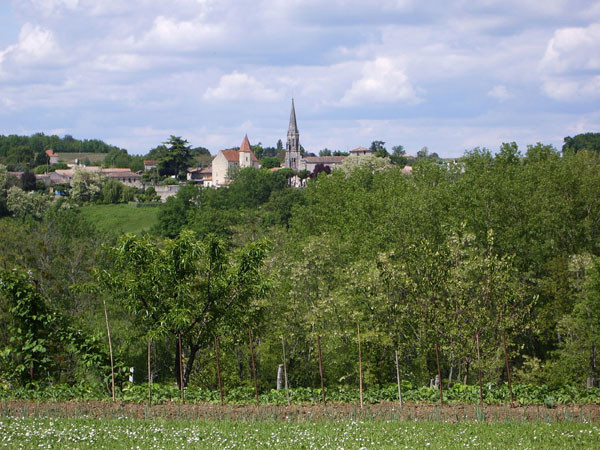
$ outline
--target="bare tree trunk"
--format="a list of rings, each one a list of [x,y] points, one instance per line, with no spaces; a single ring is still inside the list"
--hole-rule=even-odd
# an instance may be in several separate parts
[[[361,410],[363,407],[363,388],[362,365],[361,343],[360,336],[360,326],[357,322],[357,329],[358,345],[359,367],[359,386],[360,400],[360,404]]]
[[[440,406],[444,405],[443,404],[443,389],[442,384],[443,386],[441,375],[440,365],[439,354],[438,344],[436,342],[435,346],[436,356],[438,375],[439,381],[440,401]]]
[[[399,351],[395,350],[395,361],[397,380],[399,405],[401,409],[402,407],[402,402],[401,383],[399,369],[398,356],[398,352]]]
[[[103,298],[103,303],[105,316],[105,320],[107,332],[109,348],[110,359],[111,369],[111,386],[112,400],[115,401],[115,384],[114,365],[112,345],[110,330],[108,317],[106,303]]]
[[[326,404],[326,400],[324,384],[324,377],[322,360],[322,356],[320,339],[320,335],[317,335],[318,352],[319,368],[321,384],[322,398],[324,404]]]
[[[178,334],[178,350],[179,356],[178,354],[179,359],[178,364],[179,362],[179,376],[181,395],[182,404],[185,404],[184,381],[183,366],[182,343],[182,335],[180,331]]]
[[[482,384],[481,363],[480,353],[479,336],[479,332],[477,331],[475,336],[476,338],[477,353],[478,363],[478,374],[479,382],[480,400],[481,404],[483,401],[483,393]]]
[[[287,372],[286,360],[285,341],[282,335],[282,340],[283,360],[284,380],[286,393],[287,403],[289,406],[290,404],[289,390]]]
[[[507,374],[508,383],[511,401],[511,404],[514,403],[514,399],[513,394],[511,379],[511,374],[508,355],[507,351],[506,340],[504,333],[503,335],[503,344],[505,359]]]
[[[250,328],[249,331],[249,338],[251,354],[252,369],[254,381],[255,394],[257,406],[259,404],[259,400],[257,384],[257,376],[255,363],[254,350],[252,332]]]
[[[214,346],[216,358],[217,378],[219,390],[220,398],[220,405],[223,406],[223,391],[221,375],[220,368],[220,360],[219,353],[218,338],[215,334],[214,341]]]
[[[152,404],[152,386],[151,365],[151,341],[150,337],[148,337],[147,348],[147,358],[148,380],[148,403],[150,407]]]

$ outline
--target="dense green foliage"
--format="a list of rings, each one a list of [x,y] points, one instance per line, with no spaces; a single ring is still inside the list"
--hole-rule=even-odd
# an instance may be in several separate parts
[[[21,167],[33,167],[40,165],[47,164],[47,158],[44,153],[46,149],[51,149],[56,153],[75,153],[79,152],[92,153],[107,153],[113,150],[121,150],[116,147],[109,145],[100,140],[95,139],[89,140],[86,139],[82,140],[76,139],[69,135],[65,135],[62,139],[56,135],[48,136],[42,133],[37,133],[31,136],[24,136],[12,135],[6,136],[0,135],[0,163]]]
[[[164,330],[153,337],[151,352],[154,381],[172,380],[176,372],[176,334],[182,333],[188,387],[216,391],[214,336],[219,336],[222,379],[227,392],[252,386],[253,374],[247,328],[252,328],[259,391],[268,394],[274,385],[285,343],[287,371],[291,387],[313,389],[320,387],[318,355],[320,341],[326,388],[334,392],[344,386],[356,387],[359,383],[357,325],[361,328],[363,376],[367,393],[389,388],[396,380],[394,352],[399,351],[399,376],[418,391],[437,376],[436,345],[439,351],[443,384],[448,400],[457,389],[477,396],[476,384],[504,386],[508,379],[503,344],[505,339],[514,383],[546,386],[559,403],[566,385],[584,389],[588,383],[597,386],[600,375],[597,360],[600,333],[600,155],[594,151],[561,152],[538,143],[522,154],[514,143],[506,143],[494,154],[484,148],[471,150],[455,163],[440,164],[435,158],[419,158],[410,176],[378,157],[380,164],[357,165],[317,175],[302,189],[289,187],[290,170],[242,169],[227,188],[205,189],[187,186],[158,208],[135,208],[120,204],[113,214],[126,209],[132,232],[149,231],[149,236],[129,237],[131,243],[142,242],[160,257],[144,258],[134,271],[115,264],[102,249],[116,248],[115,233],[100,233],[90,222],[100,228],[118,230],[118,220],[109,221],[102,206],[85,206],[80,213],[55,206],[0,222],[0,263],[5,270],[31,271],[49,305],[96,336],[103,336],[104,321],[99,294],[77,294],[71,285],[91,282],[98,270],[107,270],[132,289],[144,280],[152,281],[136,293],[167,308],[151,322],[140,322],[138,314],[147,309],[131,307],[119,289],[105,289],[117,357],[140,374],[146,374],[148,329]],[[185,256],[217,277],[213,293],[248,294],[235,315],[214,326],[202,315],[208,297],[198,290],[207,279],[196,271],[178,273],[169,249],[183,238],[199,243],[196,251]],[[205,258],[215,241],[223,259]],[[265,239],[272,243],[267,254],[253,246]],[[4,323],[15,320],[9,308],[0,311]],[[77,373],[78,355],[70,360],[71,373]],[[207,270],[211,260],[225,271]],[[10,336],[0,333],[0,345],[6,346]],[[71,261],[63,246],[80,259]],[[258,288],[266,278],[271,289]],[[87,194],[101,195],[101,188]]]
[[[583,133],[585,134],[580,134],[573,137],[565,137],[564,139],[563,152],[571,151],[576,152],[585,150],[592,151],[600,152],[600,133]]]

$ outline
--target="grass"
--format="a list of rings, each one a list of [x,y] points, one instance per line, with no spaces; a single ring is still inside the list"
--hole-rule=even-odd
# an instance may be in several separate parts
[[[149,231],[152,226],[157,223],[158,213],[158,208],[154,207],[136,208],[134,204],[111,204],[107,205],[88,205],[81,208],[81,212],[83,216],[97,227],[101,231],[120,234],[127,233],[133,233],[138,234],[144,231]]]
[[[11,448],[249,448],[408,448],[498,448],[598,448],[600,444],[600,429],[594,424],[568,422],[548,423],[464,423],[456,424],[433,422],[377,422],[373,421],[309,422],[298,423],[269,421],[257,422],[231,421],[188,421],[109,419],[41,419],[1,418],[0,423],[0,447]]]

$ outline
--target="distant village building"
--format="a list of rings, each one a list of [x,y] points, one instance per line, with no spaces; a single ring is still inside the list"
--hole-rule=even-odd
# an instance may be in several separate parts
[[[306,156],[301,160],[299,170],[307,170],[313,172],[315,168],[318,164],[322,164],[329,167],[333,170],[334,168],[338,168],[341,164],[348,156]]]
[[[292,104],[288,131],[284,166],[293,170],[299,170],[301,158],[299,135],[296,119],[294,101],[292,98]]]
[[[176,195],[180,188],[180,185],[167,185],[163,186],[159,185],[154,187],[156,193],[160,198],[161,202],[165,203],[167,199]]]
[[[259,168],[259,162],[251,149],[248,137],[246,135],[239,150],[235,149],[221,150],[213,160],[212,165],[212,185],[216,187],[227,185],[231,180],[231,175],[234,170],[250,167]]]
[[[56,164],[59,162],[59,156],[56,152],[55,154],[52,149],[48,149],[44,152],[47,156],[49,165]]]
[[[210,187],[213,185],[212,180],[212,167],[200,167],[196,168],[187,168],[187,181],[197,184],[203,187]]]
[[[322,164],[328,166],[333,169],[339,166],[347,156],[306,156],[302,157],[300,151],[299,134],[296,117],[294,101],[292,98],[292,106],[288,131],[287,138],[285,161],[285,168],[289,168],[296,171],[307,170],[312,172],[318,164]]]
[[[127,168],[102,168],[95,166],[81,166],[76,170],[84,170],[90,172],[101,172],[101,174],[110,179],[114,179],[128,186],[139,188],[142,187],[141,175],[133,172]],[[63,181],[58,184],[69,183],[72,181],[75,169],[58,169],[54,173],[61,177]]]
[[[375,151],[371,149],[363,147],[357,147],[357,148],[350,150],[349,155],[352,156],[363,156],[372,155],[376,152]]]
[[[145,160],[143,161],[144,167],[144,171],[149,171],[157,168],[158,162],[157,160]]]

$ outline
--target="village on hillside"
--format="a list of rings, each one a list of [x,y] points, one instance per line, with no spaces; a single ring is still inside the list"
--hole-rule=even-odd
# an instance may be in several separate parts
[[[214,156],[210,165],[186,168],[186,180],[176,184],[155,185],[151,177],[144,177],[144,173],[152,173],[158,171],[159,160],[144,160],[144,170],[133,171],[129,168],[112,167],[108,168],[86,164],[86,161],[76,158],[66,163],[68,168],[55,170],[35,175],[36,181],[45,184],[49,190],[59,194],[63,193],[62,187],[72,184],[74,175],[78,171],[94,174],[117,181],[127,186],[138,189],[144,189],[151,184],[162,202],[177,193],[181,184],[189,183],[202,187],[212,187],[216,188],[228,186],[238,171],[247,167],[263,168],[259,160],[253,151],[249,138],[245,135],[239,148],[234,148],[221,150]],[[290,185],[297,187],[304,186],[308,177],[321,171],[328,173],[332,170],[340,167],[346,158],[367,157],[375,157],[376,149],[359,146],[344,154],[318,156],[311,154],[305,154],[300,144],[300,135],[297,123],[294,99],[292,103],[284,157],[279,166],[271,167],[267,170],[274,171],[289,169],[295,174],[290,178]],[[48,148],[45,152],[49,166],[63,161],[62,156]],[[406,174],[410,174],[413,168],[407,164],[401,171]],[[24,172],[8,172],[20,180]],[[404,156],[413,159],[409,154]]]

